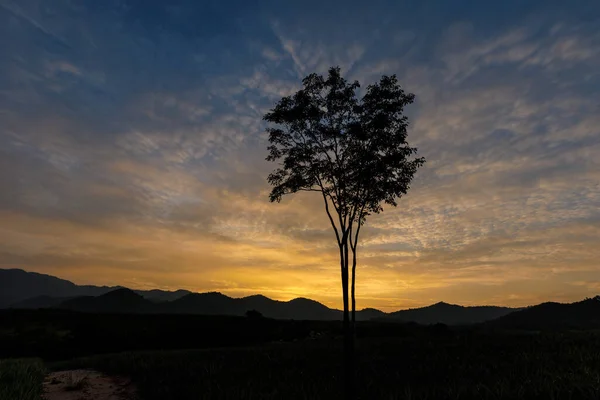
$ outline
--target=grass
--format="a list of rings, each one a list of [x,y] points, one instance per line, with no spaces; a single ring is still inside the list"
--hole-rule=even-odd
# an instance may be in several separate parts
[[[17,359],[15,360],[0,360],[0,400],[40,400],[42,392],[42,384],[46,371],[43,362],[39,359]]]
[[[115,322],[100,330],[88,315],[77,319],[68,315],[62,327],[51,314],[47,319],[59,329],[71,329],[73,334],[56,339],[56,335],[47,336],[48,329],[32,331],[24,328],[32,326],[31,319],[25,315],[19,335],[0,338],[0,347],[7,353],[43,355],[46,350],[48,370],[89,369],[129,377],[134,381],[142,400],[199,399],[213,400],[291,399],[339,399],[342,392],[341,340],[334,333],[315,340],[303,340],[305,331],[327,329],[328,324],[288,323],[268,321],[263,325],[253,325],[242,319],[215,319],[163,317],[121,319],[114,316],[95,316],[97,320]],[[600,399],[600,331],[528,332],[524,333],[457,329],[442,331],[431,328],[369,325],[365,327],[357,347],[356,395],[359,399],[388,400],[525,400],[549,399],[582,400]],[[0,400],[39,400],[45,367],[38,359],[0,360]],[[292,338],[299,341],[236,347],[214,347],[234,343],[235,335],[246,338],[255,332],[257,338],[281,337]],[[124,348],[134,349],[150,345],[153,351],[130,351],[49,362],[97,352],[120,351]],[[210,349],[170,350],[175,346],[187,346],[210,347]],[[74,378],[70,384],[74,389],[86,384]],[[194,329],[185,331],[186,321],[191,321]],[[220,334],[232,336],[220,341]],[[39,327],[49,325],[41,320]]]
[[[361,341],[357,354],[357,369],[356,386],[358,399],[421,400],[439,399],[444,400],[560,399],[583,400],[600,399],[600,335],[571,333],[566,335],[530,335],[427,340],[371,339]],[[141,398],[146,400],[227,399],[339,399],[341,391],[341,349],[339,341],[316,341],[260,346],[249,348],[152,352],[133,352],[82,358],[52,365],[51,368],[94,368],[107,373],[130,376],[139,388]]]

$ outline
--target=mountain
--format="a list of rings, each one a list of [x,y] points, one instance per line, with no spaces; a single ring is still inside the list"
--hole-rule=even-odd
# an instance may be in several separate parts
[[[341,311],[328,308],[324,305],[313,300],[299,298],[288,301],[281,301],[273,300],[261,295],[257,295],[240,298],[232,298],[217,292],[208,293],[193,293],[171,302],[162,305],[162,312],[173,313],[219,315],[234,315],[243,316],[247,311],[256,310],[266,317],[278,319],[297,319],[328,320],[341,319]]]
[[[42,296],[55,297],[98,296],[118,288],[118,287],[79,286],[69,281],[52,276],[33,272],[28,272],[18,269],[0,269],[0,292],[2,296],[0,307],[7,307],[15,303],[34,297]]]
[[[12,297],[1,294],[0,295],[0,309],[9,307],[13,302],[14,299]]]
[[[563,329],[567,328],[574,329],[596,329],[600,328],[600,295],[596,297],[573,303],[564,303],[548,302],[526,308],[486,323],[486,326],[505,329],[520,329],[533,330],[544,329]]]
[[[375,319],[379,319],[387,315],[389,315],[380,310],[372,308],[366,308],[359,311],[357,311],[356,319],[360,321],[365,321]]]
[[[0,269],[0,308],[46,308],[54,306],[62,301],[57,299],[62,299],[86,296],[99,296],[123,287],[120,286],[105,286],[77,285],[69,281],[49,275],[26,271],[19,269]],[[192,292],[186,290],[168,291],[154,289],[156,290],[137,290],[136,293],[151,301],[159,302],[175,300]]]
[[[180,289],[175,291],[167,291],[156,289],[146,291],[142,290],[134,290],[134,292],[149,300],[157,303],[171,301],[176,300],[184,296],[192,293],[191,291],[185,290]]]
[[[261,295],[233,298],[217,292],[203,293],[192,293],[186,290],[169,291],[159,290],[132,290],[118,286],[82,286],[52,276],[15,269],[0,269],[0,308],[58,308],[89,312],[150,313],[224,315],[244,316],[247,311],[256,310],[266,317],[278,319],[315,320],[342,320],[342,311],[330,308],[316,301],[305,298],[298,298],[288,301],[274,300]],[[488,306],[467,307],[441,302],[429,306],[387,313],[370,308],[357,311],[356,316],[357,321],[371,320],[432,324],[461,325],[483,323],[487,326],[511,329],[537,329],[557,327],[600,327],[600,296],[571,304],[545,303],[523,309]]]
[[[321,320],[342,319],[343,315],[341,311],[331,309],[320,303],[310,299],[304,298],[298,298],[285,302],[280,302],[286,304],[286,309],[284,313],[281,307],[278,311],[281,316],[276,318],[280,318],[286,313],[297,316],[296,319],[308,319]]]
[[[299,298],[288,301],[273,300],[261,295],[255,295],[242,298],[232,298],[218,292],[204,293],[195,293],[185,290],[170,291],[158,290],[131,290],[118,286],[112,287],[80,286],[68,281],[48,275],[29,272],[17,269],[4,270],[0,269],[0,308],[22,308],[26,309],[47,308],[59,308],[90,312],[139,312],[218,315],[243,315],[250,310],[256,310],[266,317],[280,319],[290,319],[337,320],[342,319],[342,312],[328,307],[316,301],[304,298]],[[386,314],[378,310],[366,309],[357,311],[356,320],[366,320]]]
[[[124,288],[120,288],[99,296],[86,296],[69,299],[55,306],[57,308],[75,311],[102,313],[147,313],[154,312],[155,308],[155,304],[136,293],[132,290]]]
[[[240,298],[232,298],[217,292],[209,293],[193,293],[171,302],[162,305],[161,311],[166,313],[220,315],[245,315],[247,311],[254,310],[258,311],[265,317],[277,319],[320,320],[341,320],[343,316],[342,311],[330,308],[314,300],[303,298],[298,298],[288,301],[273,300],[262,295],[256,295]],[[368,320],[375,316],[385,315],[382,311],[371,309],[357,310],[357,320]]]
[[[36,309],[56,307],[62,303],[66,301],[78,297],[54,297],[43,295],[37,296],[13,303],[9,305],[10,308],[19,309]]]
[[[518,310],[513,308],[489,306],[472,306],[468,307],[440,302],[429,306],[392,312],[383,317],[384,320],[390,320],[406,322],[415,322],[421,324],[429,324],[442,323],[448,325],[462,325],[478,323],[498,318],[506,315]]]
[[[220,315],[243,315],[243,311],[241,311],[235,307],[235,299],[229,297],[217,292],[209,292],[207,293],[192,293],[170,302],[161,304],[161,311],[166,313],[187,314]]]
[[[247,311],[254,310],[259,312],[265,317],[279,319],[318,320],[338,320],[342,318],[342,314],[340,310],[331,309],[316,301],[304,298],[298,298],[288,301],[281,301],[273,300],[261,295],[250,296],[242,298],[233,298],[217,292],[201,293],[191,293],[171,301],[156,302],[148,300],[130,289],[121,288],[99,296],[87,296],[72,298],[62,301],[58,301],[54,298],[40,300],[35,298],[28,302],[21,302],[28,308],[34,308],[38,303],[54,301],[53,308],[65,309],[86,312],[121,313],[154,313],[177,314],[222,315],[244,316]],[[365,310],[370,318],[374,311],[382,314],[379,310]],[[357,319],[363,319],[363,311],[357,311]]]

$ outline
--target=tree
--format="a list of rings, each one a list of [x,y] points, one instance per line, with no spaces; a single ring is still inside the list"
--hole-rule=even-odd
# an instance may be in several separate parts
[[[341,76],[339,67],[331,67],[326,78],[314,73],[302,79],[303,88],[290,96],[283,97],[262,119],[274,125],[268,125],[269,143],[267,161],[277,162],[278,166],[267,178],[272,188],[269,198],[271,202],[280,202],[283,196],[301,191],[318,192],[322,196],[326,213],[335,235],[339,250],[343,305],[344,353],[346,399],[353,397],[354,364],[355,282],[359,233],[368,216],[383,211],[382,202],[395,207],[399,198],[406,194],[415,173],[426,160],[414,157],[417,150],[406,143],[408,122],[403,108],[414,101],[414,94],[404,92],[394,75],[381,77],[380,81],[368,86],[362,98],[357,98],[358,82],[349,83]],[[348,291],[349,287],[349,256],[351,251],[352,255],[351,305],[352,309],[350,322]]]

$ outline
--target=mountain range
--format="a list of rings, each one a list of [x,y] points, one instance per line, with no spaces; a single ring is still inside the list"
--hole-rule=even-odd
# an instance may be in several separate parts
[[[518,312],[510,313],[499,318],[487,322],[487,326],[492,327],[508,328],[522,330],[577,329],[600,329],[600,295],[595,297],[572,303],[566,303],[548,302],[526,308]]]
[[[15,269],[0,269],[0,293],[2,293],[0,308],[26,309],[55,308],[86,312],[139,313],[192,314],[215,315],[243,315],[250,310],[256,310],[266,317],[280,319],[334,320],[342,318],[342,311],[330,308],[316,301],[304,298],[298,298],[288,301],[277,301],[261,295],[256,295],[240,298],[233,298],[217,292],[201,293],[194,293],[184,290],[171,291],[155,290],[132,290],[119,286],[82,286],[52,276]],[[363,320],[385,316],[384,312],[373,309],[365,309],[357,312],[357,319]]]
[[[311,299],[299,298],[288,301],[274,300],[261,295],[233,298],[217,292],[195,293],[185,290],[170,291],[156,290],[132,290],[119,286],[83,286],[52,276],[15,269],[0,269],[0,308],[27,309],[54,308],[85,312],[120,313],[229,315],[245,315],[248,310],[256,310],[266,317],[278,319],[317,320],[342,320],[342,310],[333,309]],[[440,302],[429,306],[387,313],[373,308],[368,308],[357,311],[357,320],[369,320],[411,322],[426,324],[467,325],[487,322],[492,326],[512,327],[525,329],[540,325],[546,327],[561,326],[600,325],[600,297],[570,304],[546,303],[522,309],[490,306],[472,306],[468,307]]]

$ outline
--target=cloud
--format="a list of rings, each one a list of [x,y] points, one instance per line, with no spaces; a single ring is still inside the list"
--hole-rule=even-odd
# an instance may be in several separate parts
[[[294,93],[304,76],[339,64],[349,79],[359,79],[364,87],[384,74],[396,74],[404,87],[418,96],[407,112],[410,118],[409,141],[428,159],[400,204],[368,219],[359,251],[358,305],[395,309],[438,301],[522,305],[544,300],[574,300],[596,293],[600,279],[594,242],[600,217],[600,139],[598,109],[600,49],[598,22],[586,17],[598,10],[594,2],[578,10],[557,2],[506,2],[482,5],[436,2],[395,5],[384,2],[319,5],[321,13],[310,13],[310,4],[239,3],[237,7],[200,7],[186,0],[167,7],[157,2],[82,2],[78,4],[4,1],[0,5],[0,50],[6,55],[0,63],[0,265],[51,273],[77,282],[218,291],[236,295],[259,293],[282,299],[304,295],[340,307],[337,249],[319,197],[307,193],[286,198],[279,204],[269,204],[266,177],[273,166],[265,161],[267,144],[262,117],[280,97]]]

